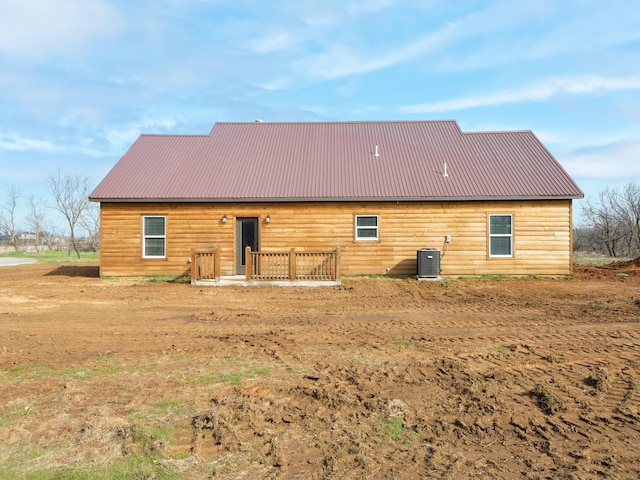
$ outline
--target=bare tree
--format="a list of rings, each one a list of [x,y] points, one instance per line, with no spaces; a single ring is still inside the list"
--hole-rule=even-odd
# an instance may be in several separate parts
[[[619,209],[620,215],[626,225],[629,235],[629,239],[628,243],[631,250],[636,250],[636,253],[640,253],[640,184],[634,183],[628,183],[623,189],[619,197]]]
[[[15,215],[15,211],[17,207],[20,194],[19,190],[14,187],[10,187],[7,191],[5,203],[0,204],[0,231],[4,231],[8,237],[9,241],[16,251],[18,251],[20,246]]]
[[[594,251],[604,248],[607,254],[612,257],[623,256],[635,257],[640,255],[640,185],[635,183],[629,183],[620,191],[615,189],[607,188],[599,193],[597,200],[593,201],[589,199],[583,207],[583,214],[587,222],[587,229],[582,238],[583,244],[589,243],[594,246]],[[588,238],[589,242],[583,242]]]
[[[583,213],[589,225],[593,230],[595,236],[602,244],[606,249],[608,255],[614,257],[618,256],[617,247],[624,237],[623,229],[619,221],[614,214],[616,202],[616,191],[609,188],[607,188],[599,193],[598,199],[595,203],[588,199],[583,207]]]
[[[70,240],[68,252],[70,256],[72,247],[76,253],[77,257],[81,257],[75,236],[76,227],[80,219],[88,207],[89,203],[88,199],[90,179],[86,177],[67,175],[63,176],[59,171],[56,175],[50,175],[48,179],[49,183],[50,192],[54,201],[53,208],[62,214],[66,219],[70,229]]]
[[[44,236],[45,226],[45,211],[47,207],[46,201],[41,197],[35,197],[32,195],[28,197],[27,204],[28,209],[27,216],[27,223],[30,229],[35,235],[35,249],[36,253],[41,253],[41,242]]]
[[[100,208],[99,204],[90,202],[86,210],[80,218],[80,224],[87,234],[90,248],[95,252],[99,251],[100,245]]]
[[[53,251],[57,251],[60,249],[62,236],[59,233],[56,226],[52,223],[47,223],[43,228],[43,240],[48,249]]]

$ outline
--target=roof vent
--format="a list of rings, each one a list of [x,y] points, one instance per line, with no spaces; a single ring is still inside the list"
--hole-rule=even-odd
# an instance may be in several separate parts
[[[256,118],[255,123],[263,123],[263,120],[261,119],[257,119]]]
[[[379,147],[378,145],[375,145],[375,149],[374,154],[375,157],[379,157],[380,156]]]
[[[444,164],[443,177],[448,177],[447,168],[447,163],[445,162]]]

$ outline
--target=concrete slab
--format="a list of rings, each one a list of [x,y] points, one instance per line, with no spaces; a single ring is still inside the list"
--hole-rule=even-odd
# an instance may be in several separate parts
[[[28,264],[32,264],[37,262],[37,260],[32,258],[24,258],[4,257],[0,257],[0,267],[5,266],[14,266]]]
[[[334,286],[338,286],[341,284],[340,280],[330,281],[298,280],[293,281],[289,280],[267,281],[268,280],[253,280],[247,281],[245,276],[223,276],[216,280],[199,280],[190,282],[192,285],[201,286],[241,286],[245,287],[254,286],[274,286],[289,287],[296,286],[313,287]]]

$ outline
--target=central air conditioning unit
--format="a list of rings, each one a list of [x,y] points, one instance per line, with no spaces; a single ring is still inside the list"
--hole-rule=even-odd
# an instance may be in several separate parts
[[[417,251],[417,278],[436,278],[440,276],[440,251],[436,249],[426,248]]]

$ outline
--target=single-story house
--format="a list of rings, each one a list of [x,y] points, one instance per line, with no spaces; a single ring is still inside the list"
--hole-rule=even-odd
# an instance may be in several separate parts
[[[104,276],[176,275],[190,272],[194,251],[215,251],[219,276],[246,274],[247,252],[302,252],[339,251],[339,272],[343,275],[374,274],[417,275],[419,249],[437,249],[442,275],[566,275],[572,271],[572,200],[584,197],[582,191],[532,131],[462,132],[455,121],[388,121],[281,123],[257,122],[216,124],[208,135],[141,135],[91,194],[90,200],[100,202],[101,218],[100,274]]]

